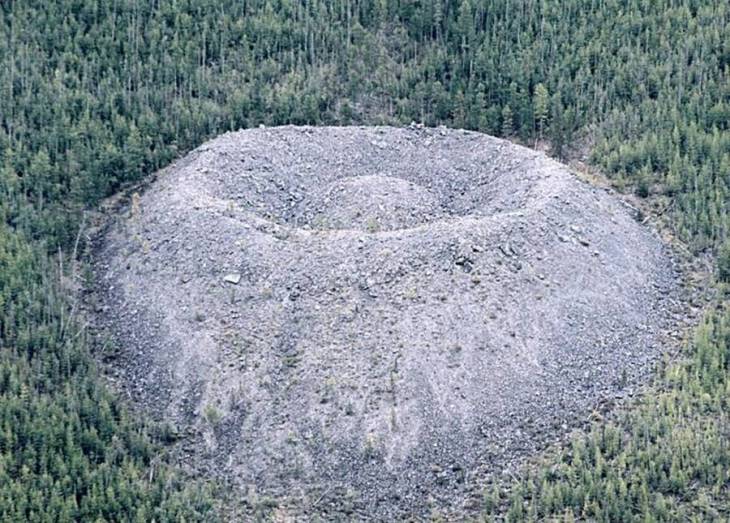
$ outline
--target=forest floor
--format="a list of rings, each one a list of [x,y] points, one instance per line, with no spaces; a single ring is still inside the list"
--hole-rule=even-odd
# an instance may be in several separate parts
[[[179,439],[173,451],[184,467],[235,485],[248,510],[264,508],[282,518],[299,514],[389,519],[426,516],[431,506],[462,507],[484,477],[513,466],[586,422],[598,408],[626,401],[648,380],[659,357],[682,338],[685,327],[693,322],[691,295],[683,285],[683,258],[647,223],[644,214],[606,188],[591,185],[541,153],[474,132],[413,127],[326,128],[300,127],[265,128],[229,133],[207,143],[153,177],[143,190],[108,206],[95,240],[94,285],[87,302],[97,326],[98,352],[114,382],[138,406],[175,426]]]

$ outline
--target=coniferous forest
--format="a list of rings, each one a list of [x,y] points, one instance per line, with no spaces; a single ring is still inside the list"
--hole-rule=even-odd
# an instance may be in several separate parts
[[[592,430],[573,439],[572,446],[549,453],[520,477],[487,490],[481,510],[486,520],[719,521],[730,519],[730,317],[726,288],[730,277],[730,4],[711,0],[195,0],[8,0],[0,2],[0,521],[215,521],[219,498],[211,487],[192,481],[164,463],[165,431],[132,413],[106,386],[94,362],[76,296],[84,275],[84,211],[221,132],[265,124],[407,124],[413,121],[476,130],[549,149],[551,155],[564,160],[583,159],[620,189],[657,204],[674,236],[696,257],[713,261],[712,301],[682,354],[665,362],[650,392],[612,421],[594,420]]]

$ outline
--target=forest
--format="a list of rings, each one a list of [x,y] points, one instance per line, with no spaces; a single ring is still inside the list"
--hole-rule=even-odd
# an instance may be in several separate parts
[[[484,520],[707,521],[730,519],[730,309],[727,304],[730,257],[730,4],[709,0],[275,0],[10,0],[0,3],[0,520],[7,521],[215,521],[221,499],[214,487],[184,477],[160,457],[169,436],[164,429],[130,411],[100,376],[78,307],[77,291],[85,276],[83,229],[86,211],[212,137],[226,131],[265,124],[426,124],[472,129],[542,148],[560,160],[582,160],[621,190],[658,203],[674,236],[698,259],[713,260],[712,300],[681,357],[665,362],[649,392],[625,413],[609,421],[597,420],[568,447],[547,454],[519,478],[493,484],[480,508]]]

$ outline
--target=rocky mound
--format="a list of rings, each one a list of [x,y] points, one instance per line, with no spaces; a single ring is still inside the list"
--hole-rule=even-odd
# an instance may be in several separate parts
[[[275,497],[293,499],[302,510],[319,509],[332,497],[339,508],[375,517],[394,517],[426,509],[429,496],[446,498],[468,487],[478,469],[504,466],[585,417],[600,400],[617,396],[646,376],[661,347],[660,339],[674,287],[674,272],[659,240],[617,199],[574,178],[565,167],[536,152],[477,133],[434,129],[284,127],[228,133],[202,146],[165,171],[108,226],[95,254],[100,319],[119,348],[113,367],[134,399],[187,433],[181,452],[198,468]]]

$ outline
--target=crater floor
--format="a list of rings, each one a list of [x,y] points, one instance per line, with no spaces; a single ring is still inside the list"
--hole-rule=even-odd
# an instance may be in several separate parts
[[[97,319],[117,348],[112,366],[122,387],[142,406],[174,424],[185,436],[177,448],[182,460],[202,472],[224,478],[237,486],[274,497],[291,512],[335,509],[371,518],[402,517],[428,510],[428,498],[457,500],[477,477],[521,459],[585,418],[597,403],[623,395],[648,375],[676,307],[676,271],[656,234],[637,223],[630,209],[609,193],[579,181],[565,167],[536,152],[479,133],[441,129],[370,127],[323,128],[284,127],[247,130],[221,135],[163,171],[127,209],[110,219],[95,253]]]

